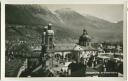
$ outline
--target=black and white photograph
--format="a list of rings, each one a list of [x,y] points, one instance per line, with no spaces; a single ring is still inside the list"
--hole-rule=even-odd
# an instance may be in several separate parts
[[[123,17],[124,11],[123,13],[124,5],[122,4],[5,4],[5,77],[24,77],[28,78],[33,77],[123,77],[124,75],[123,63],[124,55],[125,54],[123,50],[124,45],[123,34],[123,21],[124,23]]]

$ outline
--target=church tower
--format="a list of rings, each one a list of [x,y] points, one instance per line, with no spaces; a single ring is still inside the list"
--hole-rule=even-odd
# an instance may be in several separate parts
[[[53,54],[52,53],[48,53],[46,52],[50,51],[54,49],[54,30],[52,30],[52,24],[48,24],[48,26],[45,26],[44,29],[42,37],[42,47],[40,57],[41,62],[43,67],[44,67],[46,61],[46,57],[47,55],[51,57],[53,57]],[[50,65],[53,66],[53,61],[49,62],[52,64],[48,65],[50,66]]]
[[[52,24],[47,25],[49,26],[45,26],[43,31],[42,38],[42,42],[41,47],[42,45],[41,53],[42,51],[41,57],[43,57],[45,53],[49,50],[53,50],[54,46],[54,30],[51,29],[52,25]]]
[[[50,24],[49,23],[48,28],[46,32],[46,39],[45,37],[46,40],[45,41],[47,49],[48,50],[53,50],[54,46],[54,30],[52,30],[52,24]]]
[[[89,46],[91,39],[88,34],[87,31],[88,30],[83,29],[83,33],[80,37],[79,40],[79,45],[82,46]]]

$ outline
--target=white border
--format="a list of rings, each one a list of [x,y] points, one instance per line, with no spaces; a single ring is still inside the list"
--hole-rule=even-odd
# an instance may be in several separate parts
[[[4,1],[1,1],[1,80],[5,71],[5,59],[2,59],[3,58],[5,58],[5,8],[3,2]]]
[[[85,0],[58,0],[50,1],[52,0],[6,0],[4,1],[5,0],[1,1],[1,79],[4,80],[29,80],[33,81],[38,80],[51,81],[55,80],[56,81],[71,81],[69,80],[74,81],[110,81],[108,80],[114,81],[112,80],[117,81],[125,81],[127,76],[126,73],[127,75],[127,68],[126,70],[127,61],[126,63],[127,57],[126,59],[127,54],[126,45],[127,44],[126,39],[127,41],[126,34],[126,28],[127,30],[126,25],[126,1],[120,0],[109,0],[105,1],[101,0],[98,1],[94,0],[85,1]],[[46,77],[38,78],[39,77],[25,78],[8,78],[6,77],[5,79],[5,4],[124,4],[124,16],[123,33],[124,31],[123,36],[123,40],[126,40],[124,41],[123,42],[123,46],[125,47],[122,47],[126,50],[123,50],[124,56],[124,77],[92,77],[94,78],[90,77],[78,77],[80,78],[76,77],[73,78],[69,77],[63,77],[65,78],[59,77],[49,77],[51,78]]]
[[[124,3],[124,8],[123,13],[124,11],[123,20],[124,20],[123,23],[123,60],[124,74],[124,78],[127,79],[127,2]]]
[[[41,4],[39,3],[46,4],[107,4],[105,3],[110,4],[116,4],[125,3],[123,2],[128,0],[2,0],[5,1],[6,5],[8,3],[23,3],[27,4],[34,3],[32,4],[36,3],[34,4]]]

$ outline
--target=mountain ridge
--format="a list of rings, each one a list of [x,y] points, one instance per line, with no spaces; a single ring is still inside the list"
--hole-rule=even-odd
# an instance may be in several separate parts
[[[122,41],[122,37],[124,36],[122,34],[123,30],[122,29],[123,25],[123,21],[122,21],[119,23],[111,23],[107,21],[95,17],[85,16],[84,16],[77,12],[69,9],[66,12],[60,9],[59,12],[57,11],[54,13],[47,8],[47,7],[29,5],[25,6],[27,5],[7,5],[5,6],[6,10],[4,11],[8,12],[6,14],[6,24],[16,24],[25,25],[29,25],[31,26],[27,28],[29,29],[23,29],[27,31],[32,31],[36,33],[41,34],[41,31],[43,28],[36,26],[37,25],[45,26],[46,25],[49,23],[52,23],[53,25],[53,30],[54,28],[56,35],[55,33],[56,42],[74,42],[78,41],[79,36],[82,34],[82,30],[85,28],[88,32],[90,36],[92,36],[93,39],[94,37],[94,41],[104,41],[108,40],[113,41]],[[7,30],[9,29],[6,26]],[[35,32],[36,29],[37,31]],[[112,31],[115,30],[117,31]],[[8,36],[8,31],[7,34]],[[33,29],[35,28],[35,30]],[[40,32],[38,32],[39,30]],[[63,39],[64,38],[66,39]]]

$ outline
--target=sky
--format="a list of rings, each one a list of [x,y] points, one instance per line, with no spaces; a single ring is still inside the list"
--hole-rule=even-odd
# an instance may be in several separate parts
[[[123,20],[123,5],[121,4],[48,4],[46,5],[47,4],[41,6],[46,6],[49,10],[53,11],[64,8],[71,8],[69,9],[74,10],[80,13],[81,14],[86,15],[86,14],[100,18],[111,22],[115,22],[115,23],[119,21]]]

